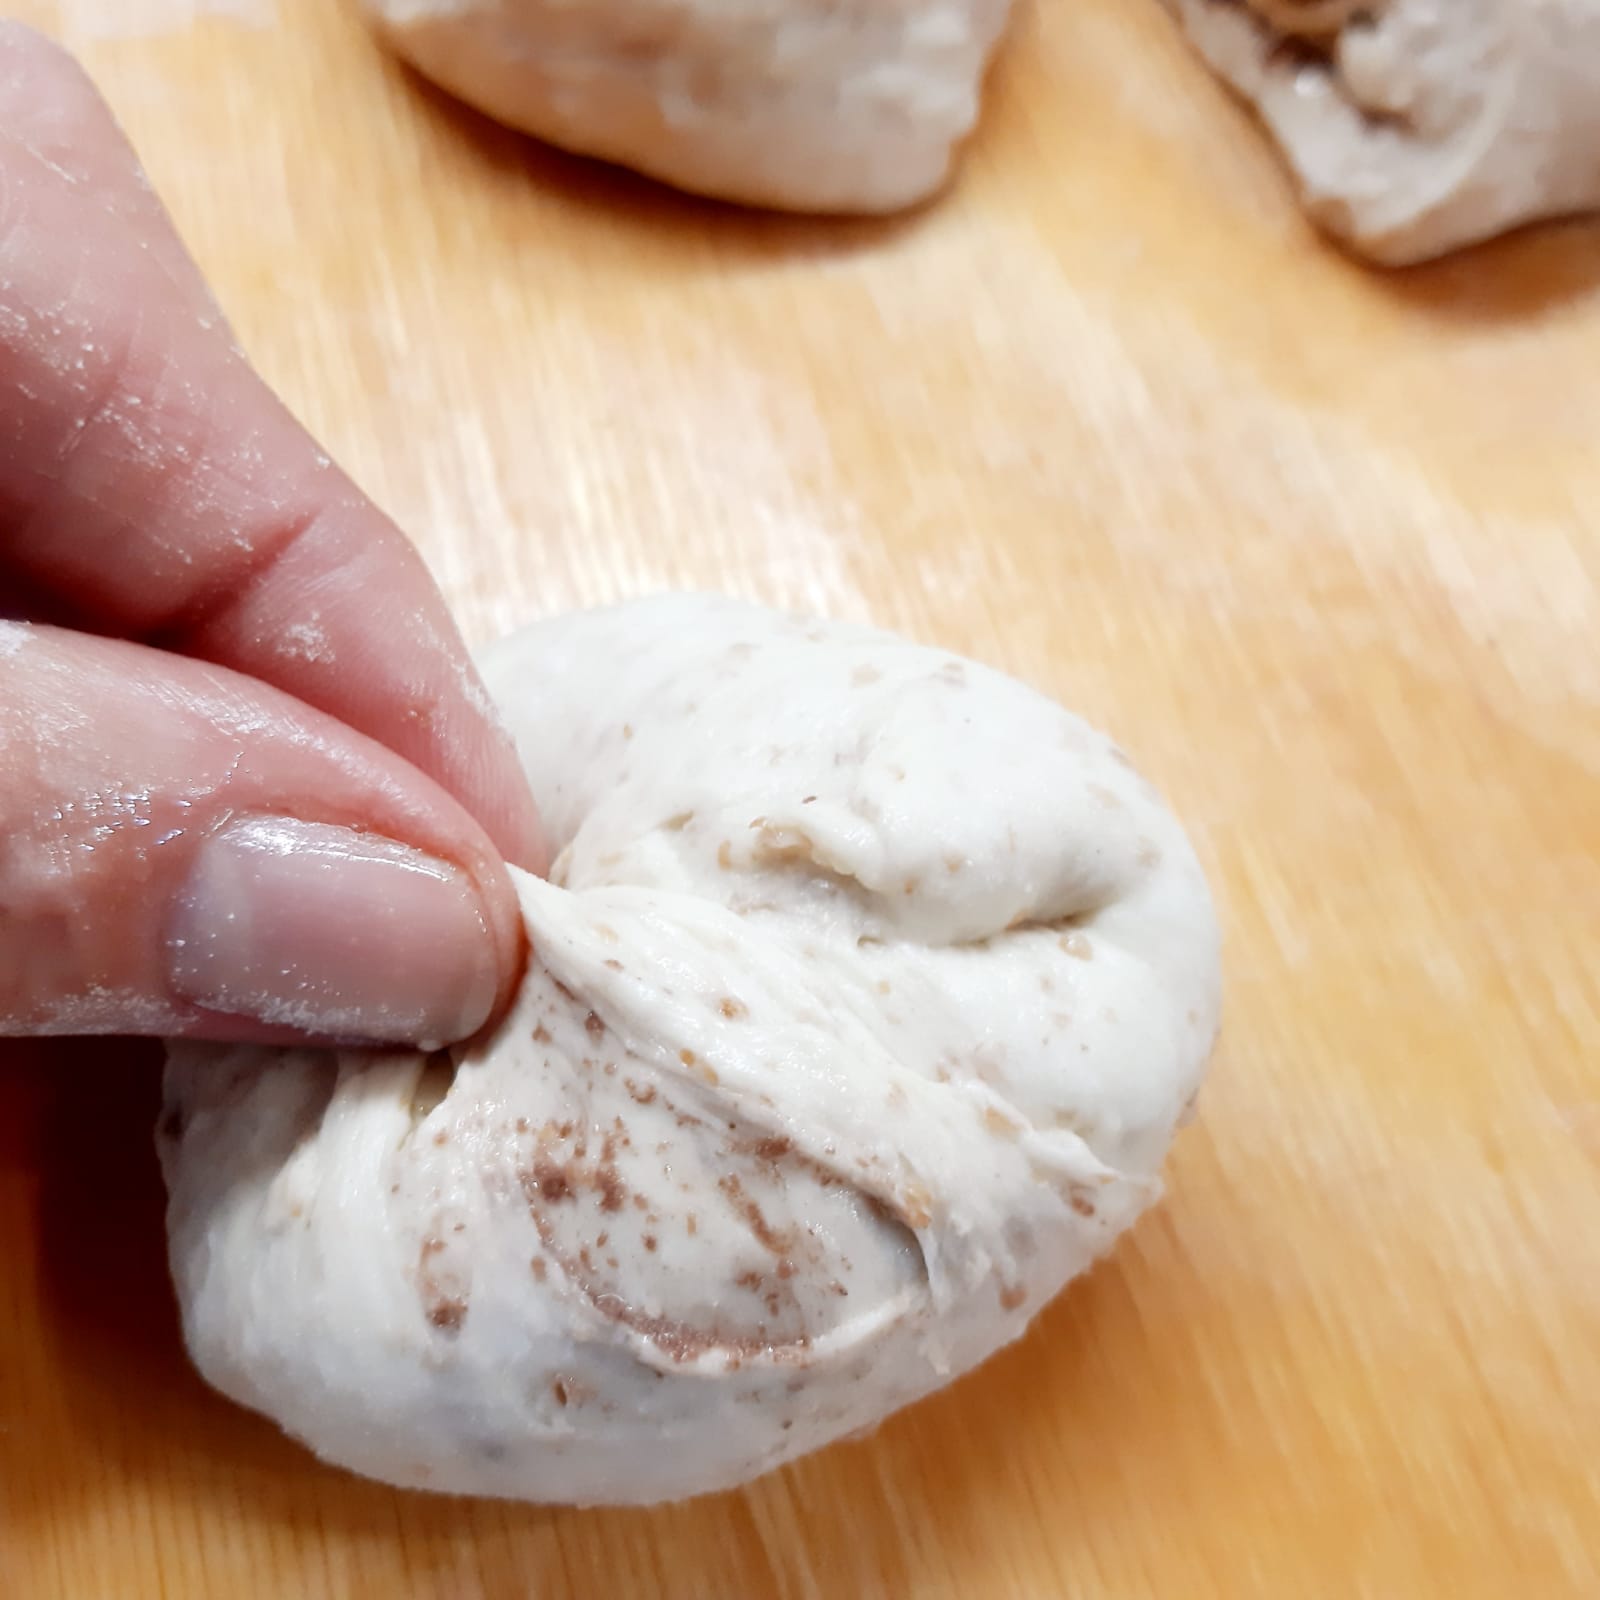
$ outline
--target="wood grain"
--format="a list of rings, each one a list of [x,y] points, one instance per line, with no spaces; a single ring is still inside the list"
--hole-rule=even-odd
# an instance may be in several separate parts
[[[0,1592],[33,1600],[166,1597],[1019,1596],[1596,1596],[1600,1586],[1600,579],[1600,227],[1556,226],[1399,278],[1363,273],[1308,235],[1258,134],[1186,55],[1154,0],[1078,0],[1025,13],[957,190],[913,220],[839,225],[741,215],[537,149],[448,104],[374,51],[348,6],[308,0],[7,6],[70,39],[121,114],[252,355],[330,447],[415,536],[477,638],[540,612],[671,585],[712,586],[890,624],[1015,670],[1088,713],[1133,747],[1191,825],[1220,895],[1228,939],[1228,1026],[1200,1123],[1180,1141],[1165,1206],[986,1370],[883,1428],[739,1493],[649,1513],[587,1513],[410,1498],[336,1475],[204,1390],[182,1359],[164,1275],[148,1051],[13,1051],[0,1072]]]

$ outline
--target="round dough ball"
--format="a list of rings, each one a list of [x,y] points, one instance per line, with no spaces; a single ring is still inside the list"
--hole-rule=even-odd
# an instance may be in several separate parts
[[[490,116],[577,153],[617,162],[688,190],[739,202],[798,211],[880,213],[906,207],[938,191],[948,175],[954,149],[975,123],[985,69],[1010,15],[1008,0],[585,0],[365,0],[384,37],[419,70]]]
[[[1114,745],[1045,698],[989,669],[861,627],[804,622],[725,600],[677,596],[536,624],[489,653],[486,676],[511,721],[558,854],[549,882],[518,875],[534,959],[509,1016],[491,1035],[446,1054],[346,1054],[173,1044],[160,1146],[170,1193],[170,1255],[191,1353],[207,1380],[347,1468],[403,1486],[564,1502],[650,1502],[728,1487],[875,1422],[987,1358],[1111,1244],[1158,1192],[1157,1167],[1199,1084],[1218,1020],[1218,935],[1205,883],[1180,828]]]

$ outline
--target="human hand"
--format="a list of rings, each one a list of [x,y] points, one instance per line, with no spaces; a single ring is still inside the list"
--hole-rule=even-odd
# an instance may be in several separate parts
[[[520,920],[502,857],[539,870],[544,853],[533,803],[444,603],[415,550],[298,426],[245,361],[111,115],[81,70],[59,49],[20,25],[0,23],[0,620],[0,657],[0,1034],[135,1033],[274,1040],[303,1036],[437,1043],[476,1032],[510,991],[524,956]]]

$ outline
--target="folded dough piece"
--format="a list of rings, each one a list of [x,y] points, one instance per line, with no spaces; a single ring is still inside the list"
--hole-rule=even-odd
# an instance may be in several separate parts
[[[881,213],[900,209],[933,195],[948,177],[955,148],[976,122],[984,72],[1008,20],[1010,0],[626,0],[364,0],[384,37],[422,73],[492,117],[575,152],[623,164],[685,189],[738,202],[797,211]]]
[[[160,1148],[170,1192],[170,1252],[190,1351],[207,1380],[345,1467],[404,1486],[562,1502],[650,1502],[726,1487],[879,1420],[1005,1345],[1152,1200],[1163,1153],[1197,1090],[1218,1021],[1218,936],[1205,884],[1181,829],[1114,746],[1044,697],[988,669],[860,627],[804,622],[725,600],[668,598],[536,624],[490,652],[485,673],[516,734],[558,856],[549,882],[518,878],[535,958],[510,1015],[489,1037],[438,1057],[172,1045]]]
[[[1532,221],[1600,207],[1600,0],[1166,0],[1209,65],[1255,107],[1291,165],[1311,217],[1354,250],[1384,265],[1419,262]]]

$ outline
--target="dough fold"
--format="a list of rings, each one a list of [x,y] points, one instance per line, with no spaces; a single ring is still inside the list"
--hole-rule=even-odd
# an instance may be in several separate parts
[[[172,1045],[159,1145],[170,1192],[170,1251],[191,1354],[208,1381],[347,1468],[400,1485],[539,1500],[644,1503],[724,1488],[867,1426],[985,1359],[1111,1244],[1158,1192],[1157,1167],[1199,1084],[1218,1020],[1218,938],[1206,886],[1181,830],[1114,745],[1041,696],[983,667],[864,628],[804,622],[724,600],[678,596],[536,624],[488,653],[484,673],[513,727],[558,854],[549,882],[517,877],[535,958],[510,1014],[489,1037],[435,1057]]]

